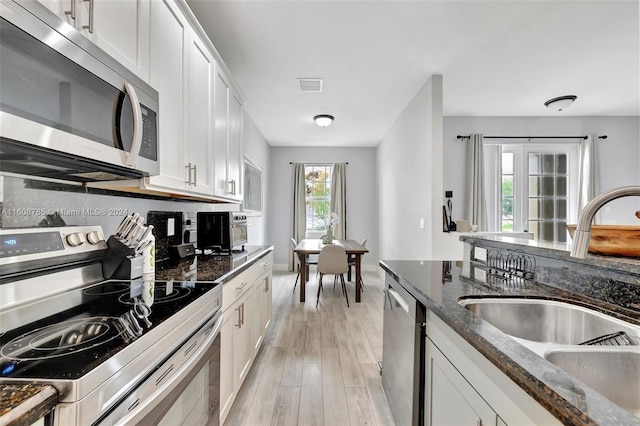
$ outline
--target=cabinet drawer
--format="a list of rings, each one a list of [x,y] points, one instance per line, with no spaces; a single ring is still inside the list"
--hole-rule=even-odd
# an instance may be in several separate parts
[[[223,285],[223,291],[222,308],[223,312],[227,310],[228,307],[232,306],[237,299],[249,290],[253,288],[253,283],[257,277],[256,272],[255,265],[254,265]]]
[[[266,274],[272,272],[273,264],[273,253],[269,251],[269,253],[257,261],[255,265],[251,268],[255,268],[256,272],[255,279],[257,279]]]

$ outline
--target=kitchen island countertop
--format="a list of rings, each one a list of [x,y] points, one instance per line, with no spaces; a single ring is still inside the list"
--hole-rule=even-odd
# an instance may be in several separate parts
[[[4,384],[0,385],[0,399],[2,402],[0,409],[0,425],[7,426],[17,426],[30,425],[53,410],[57,401],[57,392],[53,386],[38,384],[26,383],[24,384]]]
[[[460,276],[462,269],[453,262],[433,261],[383,261],[379,264],[389,275],[462,337],[547,410],[566,425],[586,425],[599,424],[640,425],[640,418],[614,404],[514,340],[461,306],[458,302],[462,296],[506,296],[539,298],[568,301],[599,310],[629,322],[640,325],[640,315],[618,306],[557,288],[522,279],[515,283],[498,279],[485,283],[470,280]],[[576,403],[586,397],[589,405]],[[566,386],[566,382],[573,383],[571,387]]]

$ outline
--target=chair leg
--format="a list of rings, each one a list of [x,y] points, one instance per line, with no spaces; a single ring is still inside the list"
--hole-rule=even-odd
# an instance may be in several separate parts
[[[322,279],[323,275],[321,273],[320,275],[318,290],[317,295],[316,309],[318,306],[320,294],[322,287]]]
[[[347,305],[349,308],[349,303],[348,296],[346,288],[345,279],[344,281],[344,276],[342,273],[340,276],[344,293],[346,299]]]

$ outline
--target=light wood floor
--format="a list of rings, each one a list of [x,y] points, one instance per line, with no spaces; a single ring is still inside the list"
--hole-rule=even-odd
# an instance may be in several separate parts
[[[361,303],[355,303],[354,283],[346,282],[351,305],[348,309],[339,284],[333,289],[333,276],[324,277],[320,305],[316,308],[317,281],[314,271],[307,286],[306,303],[299,303],[299,286],[292,292],[296,273],[273,271],[273,319],[261,350],[225,422],[225,426],[308,425],[369,425],[390,426],[394,424],[382,386],[378,362],[382,360],[383,280],[374,272],[362,273],[365,285]]]

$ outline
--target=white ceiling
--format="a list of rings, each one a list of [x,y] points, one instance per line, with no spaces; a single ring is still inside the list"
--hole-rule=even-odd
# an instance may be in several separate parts
[[[314,146],[376,146],[408,103],[432,74],[443,74],[444,116],[527,116],[640,115],[640,84],[639,1],[539,0],[465,1],[304,1],[186,0],[246,95],[245,109],[271,145]],[[547,99],[568,94],[578,95],[578,100],[563,112],[551,112],[543,104]],[[323,93],[304,93],[299,90],[297,78],[324,78]],[[311,118],[318,114],[332,114],[336,119],[330,127],[318,128]]]

